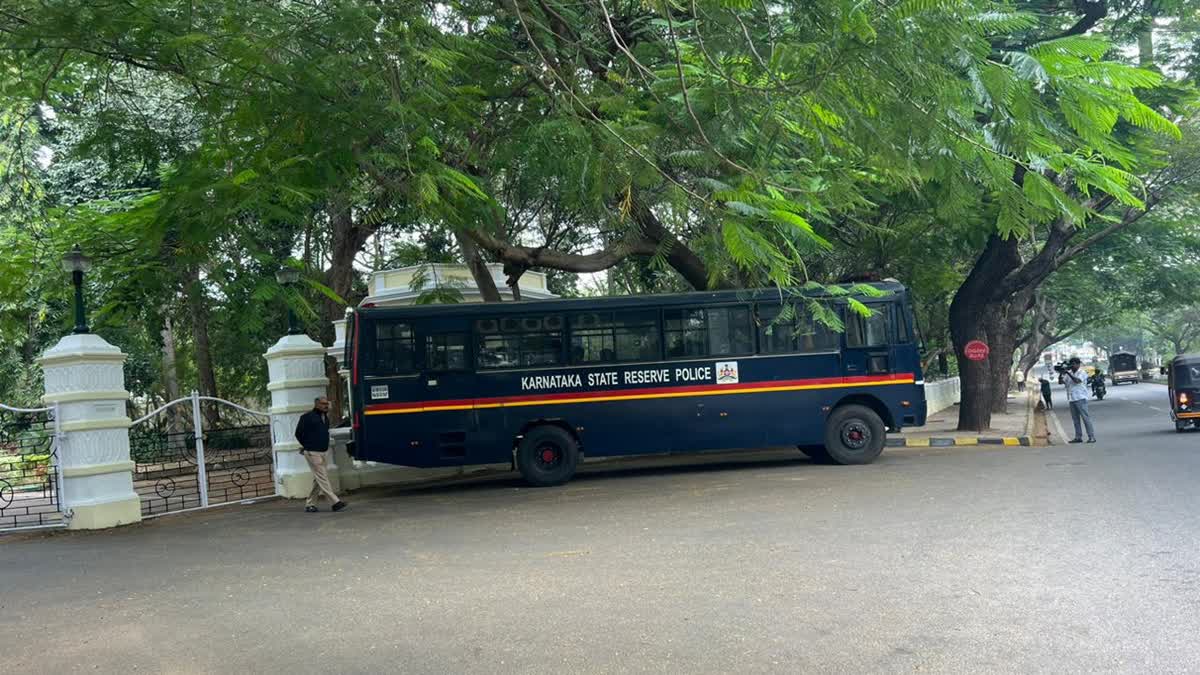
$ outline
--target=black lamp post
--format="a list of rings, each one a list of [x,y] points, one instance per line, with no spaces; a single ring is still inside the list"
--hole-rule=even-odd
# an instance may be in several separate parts
[[[297,269],[285,266],[279,269],[276,273],[276,278],[279,283],[287,289],[289,289],[299,281],[300,273]],[[290,300],[288,303],[288,335],[301,335],[304,331],[300,325]]]
[[[82,286],[84,273],[90,269],[91,260],[82,253],[80,246],[76,245],[62,260],[63,270],[72,273],[75,296],[74,306],[75,320],[74,334],[86,334],[90,332],[86,321]]]

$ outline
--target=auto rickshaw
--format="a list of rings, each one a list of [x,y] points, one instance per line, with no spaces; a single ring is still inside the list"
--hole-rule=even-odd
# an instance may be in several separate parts
[[[1171,405],[1171,417],[1178,433],[1192,426],[1200,426],[1200,355],[1182,355],[1174,358],[1167,369],[1168,373],[1168,388]]]

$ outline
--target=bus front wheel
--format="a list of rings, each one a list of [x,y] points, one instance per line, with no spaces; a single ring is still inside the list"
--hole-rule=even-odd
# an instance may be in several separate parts
[[[827,420],[825,428],[825,450],[833,462],[844,465],[853,464],[866,464],[875,460],[884,448],[886,431],[884,423],[877,413],[867,407],[859,405],[845,405],[835,409]]]
[[[516,464],[524,479],[533,486],[542,487],[560,485],[570,480],[576,471],[578,463],[578,443],[571,434],[559,426],[546,424],[530,429],[521,440],[516,450]]]

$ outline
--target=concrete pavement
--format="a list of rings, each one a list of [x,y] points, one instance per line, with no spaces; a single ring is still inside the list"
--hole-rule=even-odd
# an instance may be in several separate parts
[[[693,673],[822,672],[1195,672],[1200,665],[1200,433],[1178,434],[1155,406],[1166,405],[1161,385],[1115,387],[1111,398],[1093,406],[1101,442],[1095,445],[888,450],[874,466],[816,466],[790,450],[688,467],[596,465],[564,488],[531,489],[506,476],[453,486],[371,492],[340,514],[303,514],[299,503],[279,502],[166,518],[114,532],[0,537],[0,662],[12,673],[119,672]]]

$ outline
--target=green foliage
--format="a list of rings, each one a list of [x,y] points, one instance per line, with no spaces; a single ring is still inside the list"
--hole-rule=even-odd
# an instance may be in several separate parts
[[[918,316],[934,352],[947,349],[945,309],[991,234],[1019,239],[1028,258],[1055,222],[1073,224],[1082,239],[1108,225],[1095,209],[1109,201],[1135,210],[1156,202],[1154,177],[1182,160],[1174,148],[1192,140],[1177,127],[1191,92],[1154,69],[1125,64],[1120,51],[1142,9],[1115,2],[1110,27],[1054,39],[1075,21],[1075,6],[970,0],[783,2],[697,0],[693,3],[452,0],[440,3],[253,3],[132,0],[124,3],[12,0],[0,18],[8,49],[0,51],[0,247],[0,352],[22,369],[67,326],[69,297],[56,261],[72,244],[81,243],[98,261],[88,286],[95,324],[136,353],[136,393],[159,396],[172,374],[162,372],[162,328],[176,326],[182,386],[194,384],[195,302],[205,308],[219,389],[253,397],[266,392],[260,354],[282,329],[284,299],[328,339],[326,320],[362,294],[361,269],[461,260],[455,233],[484,233],[503,244],[576,252],[614,248],[644,234],[647,212],[667,231],[653,254],[617,260],[604,283],[606,293],[684,289],[666,254],[673,240],[702,261],[710,285],[803,287],[864,273],[897,277],[916,290]],[[289,297],[273,282],[274,267],[287,258],[299,258],[307,283]],[[552,291],[577,294],[569,263],[549,276]],[[461,300],[457,289],[435,285],[421,302]],[[806,309],[825,325],[841,325],[824,304]],[[54,153],[48,168],[37,162],[43,145]],[[1123,260],[1138,258],[1137,246],[1112,253]],[[334,279],[334,263],[350,268],[349,279]]]

